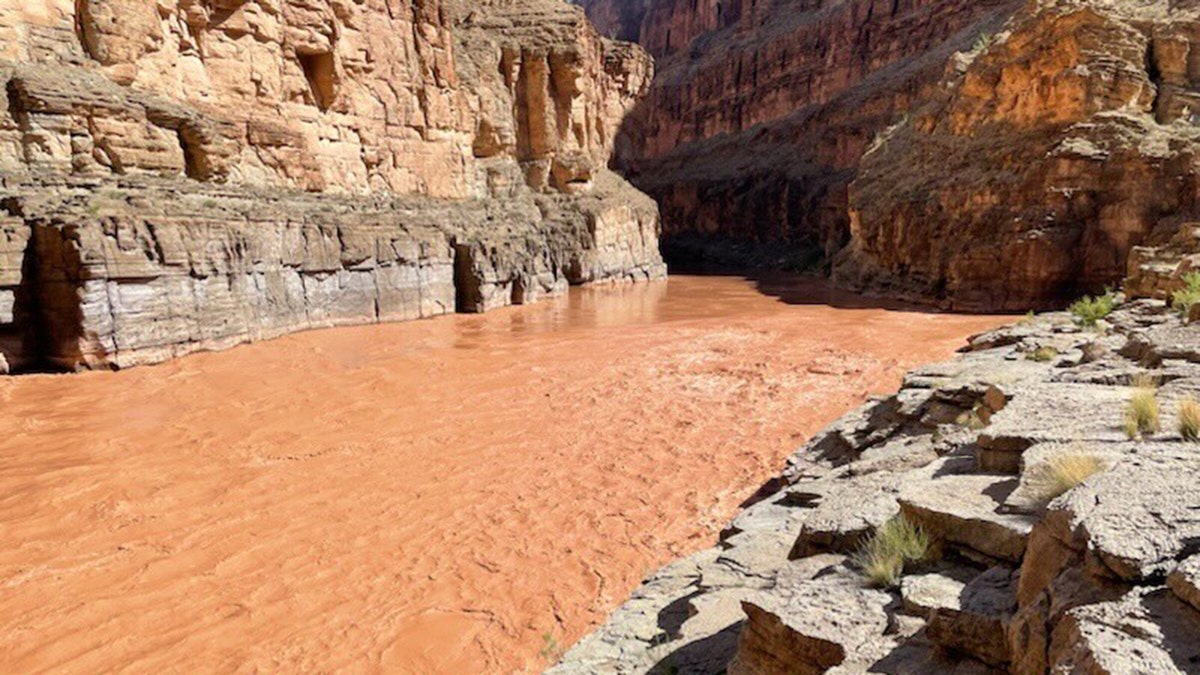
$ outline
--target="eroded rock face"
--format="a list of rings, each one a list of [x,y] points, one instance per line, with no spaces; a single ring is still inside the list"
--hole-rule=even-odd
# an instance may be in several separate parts
[[[785,244],[831,256],[848,241],[847,187],[865,150],[876,136],[934,90],[954,52],[967,49],[979,34],[995,30],[1019,3],[1010,1],[919,0],[901,3],[865,0],[831,3],[808,1],[657,0],[644,12],[639,41],[657,57],[659,74],[649,95],[627,122],[631,146],[618,149],[622,165],[637,185],[655,197],[663,208],[665,233],[678,243],[734,241]],[[585,4],[593,17],[627,13],[637,0],[591,0]]]
[[[575,646],[553,672],[844,673],[1195,673],[1199,665],[1200,592],[1200,452],[1173,427],[1133,441],[1118,431],[1133,376],[1149,374],[1164,382],[1158,393],[1164,417],[1174,417],[1179,402],[1200,389],[1200,352],[1178,348],[1182,333],[1197,333],[1161,301],[1124,302],[1109,318],[1110,333],[1082,331],[1065,313],[1040,316],[972,339],[957,359],[910,372],[899,392],[846,415],[795,453],[777,491],[740,514],[710,550],[657,573],[604,626]],[[908,562],[895,584],[867,574],[855,557],[851,536],[862,541],[886,521],[888,500],[895,500],[903,517],[922,528],[931,541],[922,559]],[[1036,470],[1042,463],[1071,456],[1098,458],[1093,471],[1050,483]],[[1054,361],[1029,357],[1050,345],[1062,352]],[[994,452],[1011,453],[1013,461],[994,466]],[[1022,504],[1012,503],[1018,483]],[[913,453],[926,444],[933,453]],[[1173,357],[1143,359],[1159,352]]]
[[[51,364],[62,367],[124,366],[316,326],[423,317],[449,311],[480,311],[561,293],[571,283],[661,278],[657,207],[606,168],[624,114],[647,89],[653,65],[644,49],[600,37],[577,8],[555,0],[438,1],[236,0],[148,3],[123,0],[47,0],[34,11],[27,3],[0,0],[0,154],[3,254],[0,258],[0,347],[10,368]]]
[[[1192,114],[1199,85],[1189,55],[1200,32],[1198,9],[1189,3],[1027,2],[1001,32],[957,60],[942,89],[886,134],[886,140],[866,155],[850,191],[851,243],[837,261],[836,278],[854,287],[939,298],[950,307],[1016,309],[1049,306],[1125,277],[1130,249],[1147,240],[1160,220],[1192,212],[1197,188],[1194,167],[1198,136]]]
[[[1191,2],[915,0],[911,2],[764,0],[759,2],[658,0],[641,14],[636,0],[588,0],[588,12],[599,17],[641,15],[640,41],[661,59],[652,92],[631,116],[618,151],[619,165],[663,206],[665,232],[675,254],[746,259],[764,265],[804,265],[824,256],[839,282],[852,288],[938,301],[952,308],[1020,310],[1051,307],[1131,275],[1134,294],[1162,296],[1178,278],[1180,255],[1194,256],[1195,148],[1198,139],[1193,119],[1198,87],[1193,55],[1199,9]]]

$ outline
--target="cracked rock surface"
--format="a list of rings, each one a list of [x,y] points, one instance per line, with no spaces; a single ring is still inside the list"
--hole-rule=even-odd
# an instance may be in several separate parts
[[[738,516],[717,546],[653,575],[606,624],[574,646],[551,672],[843,673],[1200,673],[1200,573],[1200,445],[1183,440],[1173,422],[1178,405],[1200,382],[1187,346],[1197,330],[1159,300],[1136,300],[1120,304],[1103,331],[1081,330],[1066,313],[1045,314],[972,339],[955,360],[913,370],[898,393],[851,412],[812,439],[791,458],[779,489]],[[895,586],[876,588],[865,578],[852,554],[894,512],[899,512],[929,535],[932,554],[909,564]],[[1158,378],[1163,430],[1131,441],[1121,430],[1122,413],[1138,374]],[[1096,458],[1096,472],[1059,486],[1048,485],[1040,466],[1070,456]],[[1045,345],[1067,346],[1095,358],[1038,360],[1029,356]],[[997,464],[995,452],[1012,455]]]

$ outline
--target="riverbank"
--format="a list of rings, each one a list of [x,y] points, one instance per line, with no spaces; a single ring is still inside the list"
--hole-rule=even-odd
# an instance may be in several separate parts
[[[723,530],[717,546],[678,560],[651,575],[605,625],[573,647],[553,674],[635,672],[750,675],[786,672],[973,673],[1193,673],[1200,654],[1200,468],[1200,332],[1159,300],[1140,300],[1122,305],[1093,328],[1082,328],[1065,312],[1040,315],[974,338],[955,359],[907,373],[899,393],[878,398],[839,419],[794,454],[774,493],[740,512]],[[920,536],[895,534],[916,527]]]
[[[901,307],[883,309],[810,280],[677,277],[666,283],[572,291],[568,297],[476,316],[458,315],[408,323],[315,331],[129,371],[0,379],[0,421],[9,431],[0,443],[0,526],[11,545],[0,552],[5,591],[0,597],[0,668],[6,671],[164,670],[182,663],[198,669],[381,669],[393,672],[534,672],[606,617],[653,567],[703,548],[805,438],[869,395],[893,390],[905,369],[950,355],[965,337],[1009,319],[931,314]]]

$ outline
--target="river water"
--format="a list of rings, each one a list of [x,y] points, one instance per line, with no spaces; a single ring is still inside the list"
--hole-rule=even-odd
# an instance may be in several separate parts
[[[484,315],[312,332],[129,371],[0,379],[0,672],[320,671],[454,673],[536,671],[618,605],[647,572],[671,559],[710,546],[721,527],[804,439],[870,394],[892,391],[910,366],[950,356],[966,336],[1007,321],[877,306],[806,279],[676,276],[666,283],[572,291],[570,297]]]

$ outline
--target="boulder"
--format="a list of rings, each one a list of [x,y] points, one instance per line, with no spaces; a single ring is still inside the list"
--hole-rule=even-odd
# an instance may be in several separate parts
[[[986,559],[1019,562],[1024,553],[1026,541],[1035,520],[1025,515],[1000,513],[999,508],[1018,484],[1013,478],[982,475],[946,475],[918,481],[905,486],[899,497],[901,512],[933,537],[969,555],[980,554]]]

